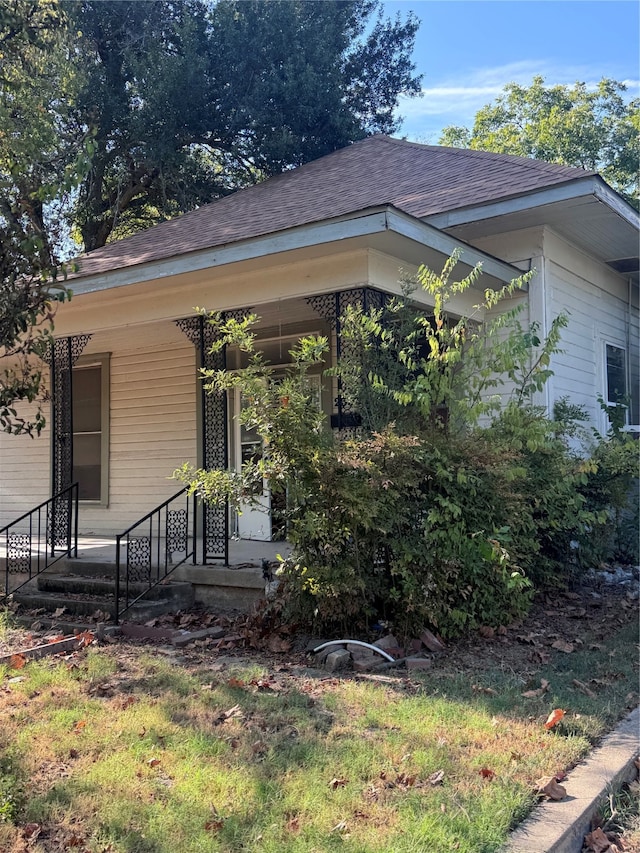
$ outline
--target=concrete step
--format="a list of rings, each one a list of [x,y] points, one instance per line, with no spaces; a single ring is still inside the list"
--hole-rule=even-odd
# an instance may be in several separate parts
[[[74,596],[80,595],[113,597],[115,593],[115,581],[108,578],[58,575],[54,574],[42,574],[37,579],[38,592],[70,594]],[[138,582],[129,584],[128,589],[130,599],[146,592],[146,599],[151,600],[168,598],[190,602],[192,595],[192,589],[191,584],[184,582],[167,581],[149,589],[147,584]],[[121,589],[121,595],[125,588],[123,583]]]
[[[36,588],[31,585],[13,594],[13,600],[23,608],[31,610],[43,610],[43,618],[62,609],[67,616],[90,617],[98,611],[108,614],[111,619],[115,619],[115,584],[113,580],[92,577],[68,576],[45,574],[38,577]],[[126,619],[133,621],[144,621],[163,613],[186,609],[194,605],[193,585],[183,582],[167,582],[158,585],[149,590],[146,584],[129,584],[129,600],[135,599],[145,591],[146,595],[126,612]],[[121,608],[125,599],[121,597]]]

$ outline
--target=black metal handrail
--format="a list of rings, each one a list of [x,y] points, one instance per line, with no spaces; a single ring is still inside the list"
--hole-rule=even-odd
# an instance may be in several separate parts
[[[191,558],[196,563],[196,498],[189,495],[186,487],[179,492],[153,509],[116,537],[115,616],[116,625],[120,620],[121,616],[153,588],[161,583],[177,568]],[[124,545],[125,559],[122,564],[122,549]],[[174,563],[174,555],[181,557]]]
[[[5,546],[4,588],[3,600],[24,586],[59,560],[66,556],[77,557],[78,549],[78,482],[72,484],[0,529],[0,542]],[[10,586],[10,579],[14,574],[23,578],[14,586]]]

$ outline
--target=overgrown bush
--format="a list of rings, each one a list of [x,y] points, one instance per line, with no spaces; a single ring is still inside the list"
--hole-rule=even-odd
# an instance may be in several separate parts
[[[568,416],[551,422],[530,404],[531,395],[545,383],[565,318],[557,318],[546,341],[539,339],[536,327],[522,328],[515,308],[484,324],[499,301],[513,296],[521,280],[497,292],[486,290],[474,317],[451,317],[446,310],[451,297],[477,285],[479,269],[460,281],[451,280],[457,256],[453,256],[440,276],[421,268],[417,282],[430,294],[435,307],[427,314],[399,299],[369,314],[353,308],[343,318],[343,333],[350,337],[349,356],[331,370],[340,377],[342,392],[363,421],[358,434],[341,442],[332,435],[314,403],[307,378],[309,369],[323,362],[329,344],[324,338],[304,338],[291,353],[293,366],[284,380],[275,383],[270,368],[255,350],[251,329],[255,318],[222,322],[216,315],[208,318],[218,329],[216,348],[233,343],[251,354],[245,370],[204,372],[211,393],[241,388],[244,404],[238,418],[263,439],[263,457],[247,461],[239,472],[197,470],[185,465],[176,475],[205,501],[249,503],[265,479],[272,492],[285,492],[287,535],[294,555],[282,563],[278,613],[292,621],[352,635],[379,618],[387,619],[400,636],[411,636],[427,624],[449,637],[482,625],[498,626],[526,613],[535,588],[565,583],[577,543],[605,521],[612,496],[603,479],[615,469],[617,455],[602,445],[591,461],[571,451],[567,438],[574,422]]]

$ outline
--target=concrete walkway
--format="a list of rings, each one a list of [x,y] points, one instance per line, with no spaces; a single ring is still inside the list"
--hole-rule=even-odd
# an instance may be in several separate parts
[[[600,746],[570,772],[561,785],[567,790],[567,798],[557,802],[548,801],[539,805],[532,814],[512,835],[502,853],[581,853],[585,836],[590,830],[590,822],[600,803],[611,791],[615,791],[625,782],[637,776],[637,769],[633,761],[640,755],[640,709],[636,708],[612,733],[604,738]]]

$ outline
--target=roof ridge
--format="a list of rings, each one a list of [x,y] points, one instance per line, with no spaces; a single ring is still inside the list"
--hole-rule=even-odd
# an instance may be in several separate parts
[[[379,138],[385,141],[407,147],[412,147],[423,151],[446,152],[456,156],[467,156],[475,158],[484,158],[509,162],[519,161],[524,165],[533,165],[535,169],[555,170],[559,168],[576,172],[583,176],[599,174],[596,171],[566,164],[553,162],[523,155],[511,154],[504,152],[496,152],[479,149],[421,143],[416,141],[379,134],[368,138],[372,139]]]

